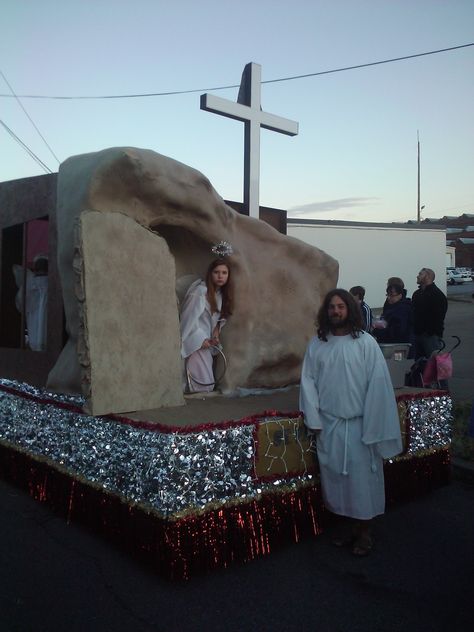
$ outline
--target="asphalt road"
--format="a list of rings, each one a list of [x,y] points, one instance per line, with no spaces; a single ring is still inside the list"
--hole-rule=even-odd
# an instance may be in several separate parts
[[[447,285],[447,297],[453,296],[457,296],[465,294],[471,297],[474,291],[474,282],[471,282],[453,285]]]
[[[472,630],[474,595],[473,569],[474,551],[474,489],[458,481],[429,494],[416,502],[408,502],[390,509],[376,524],[376,547],[369,558],[353,558],[348,550],[334,548],[325,535],[293,545],[246,565],[239,565],[182,583],[165,582],[102,540],[74,525],[69,525],[13,487],[0,483],[2,513],[0,547],[1,560],[0,625],[1,632],[215,632],[285,631],[346,632],[446,632]]]

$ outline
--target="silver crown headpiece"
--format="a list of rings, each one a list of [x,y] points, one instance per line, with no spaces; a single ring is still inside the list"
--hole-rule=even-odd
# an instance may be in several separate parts
[[[233,250],[232,246],[229,242],[225,241],[221,241],[213,246],[210,251],[220,258],[231,256],[233,254]]]

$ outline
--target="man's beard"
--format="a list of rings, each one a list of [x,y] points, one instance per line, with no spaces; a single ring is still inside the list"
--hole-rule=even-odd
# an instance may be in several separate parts
[[[348,325],[348,318],[342,318],[337,316],[333,316],[329,319],[330,323],[330,327],[331,331],[333,331],[341,329],[347,329]]]

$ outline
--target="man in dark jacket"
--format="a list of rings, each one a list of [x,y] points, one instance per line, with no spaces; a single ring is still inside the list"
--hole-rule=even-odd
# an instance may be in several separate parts
[[[417,282],[420,288],[414,292],[412,299],[412,303],[414,315],[414,322],[415,342],[416,346],[415,353],[415,358],[424,357],[429,358],[433,351],[442,348],[441,340],[444,329],[444,321],[448,305],[446,296],[443,293],[434,283],[435,275],[434,271],[428,268],[422,268],[417,277]]]

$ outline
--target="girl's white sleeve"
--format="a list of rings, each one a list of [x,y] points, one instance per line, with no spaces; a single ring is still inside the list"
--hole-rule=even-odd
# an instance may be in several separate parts
[[[210,336],[205,325],[204,317],[206,309],[206,286],[203,284],[196,286],[192,285],[185,297],[181,311],[180,319],[181,341],[181,354],[183,358],[190,356],[193,352],[201,348],[203,341]]]

